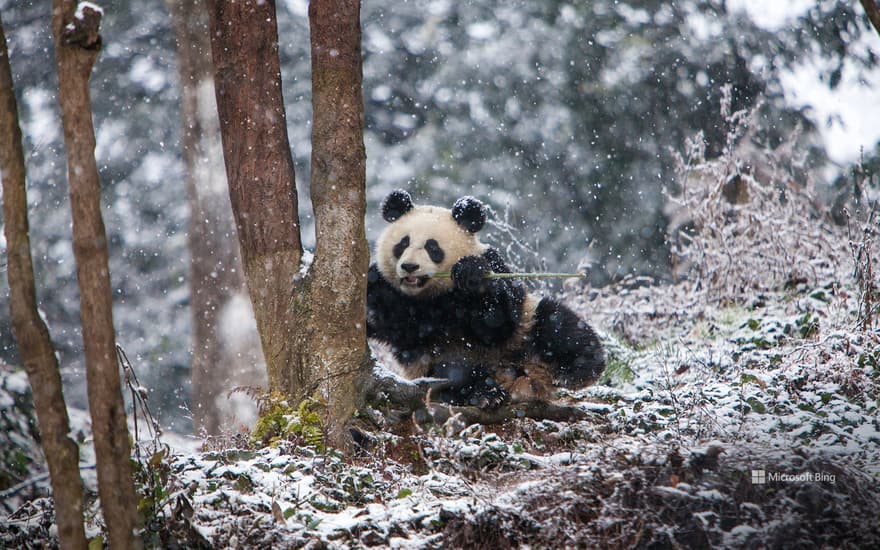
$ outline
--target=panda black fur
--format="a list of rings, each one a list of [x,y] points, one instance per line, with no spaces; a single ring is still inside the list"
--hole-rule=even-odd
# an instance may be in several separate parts
[[[521,401],[551,398],[554,386],[581,388],[595,381],[605,368],[603,348],[594,331],[570,309],[555,300],[531,296],[516,279],[485,279],[486,272],[511,272],[497,251],[481,243],[476,235],[486,222],[486,208],[474,197],[459,198],[451,210],[434,206],[415,206],[408,192],[397,189],[386,198],[382,206],[383,218],[390,223],[377,240],[375,259],[368,272],[367,321],[368,337],[388,345],[408,378],[431,377],[448,381],[432,389],[431,398],[455,404],[496,406],[508,400]],[[430,278],[431,274],[451,271],[451,278]]]

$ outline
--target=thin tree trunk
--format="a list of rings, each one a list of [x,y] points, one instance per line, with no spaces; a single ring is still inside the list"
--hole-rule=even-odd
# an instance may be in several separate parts
[[[362,70],[360,0],[311,0],[309,7],[311,46],[313,119],[310,194],[315,213],[316,231],[315,261],[311,273],[311,292],[303,297],[311,304],[321,305],[314,312],[313,351],[318,357],[304,357],[303,368],[316,369],[320,395],[329,397],[328,432],[346,435],[343,424],[351,417],[362,398],[363,381],[371,372],[366,337],[366,289],[369,254],[365,233],[365,149],[363,141],[364,112],[362,90]]]
[[[364,231],[364,164],[359,11],[359,3],[314,1],[310,5],[313,47],[314,132],[312,197],[315,210],[317,241],[315,263],[306,277],[298,275],[302,255],[292,157],[289,148],[281,87],[274,0],[248,0],[233,3],[209,0],[218,107],[231,198],[249,287],[267,366],[270,388],[296,402],[310,397],[324,405],[325,432],[330,445],[345,448],[351,442],[345,426],[359,402],[364,385],[358,382],[370,371],[364,321],[368,251]]]
[[[253,0],[230,2],[209,0],[216,94],[230,197],[240,243],[245,274],[254,310],[268,372],[270,388],[288,387],[294,383],[282,367],[291,363],[294,348],[291,344],[292,322],[289,308],[302,254],[299,230],[293,163],[286,131],[286,118],[281,98],[280,77],[274,2]]]
[[[224,423],[231,421],[236,411],[224,406],[226,392],[236,385],[256,385],[266,377],[257,370],[263,361],[247,297],[240,299],[245,292],[241,261],[224,166],[214,86],[207,13],[204,0],[166,0],[175,27],[181,92],[182,148],[186,171],[188,200],[190,207],[189,235],[191,306],[193,325],[192,396],[195,431],[217,434]],[[234,334],[223,334],[221,324],[235,318]]]
[[[0,135],[7,137],[0,144],[0,179],[2,183],[3,211],[7,244],[7,273],[10,295],[10,314],[20,357],[23,362],[31,384],[42,444],[48,465],[54,501],[59,543],[62,549],[86,549],[87,545],[83,523],[83,488],[79,470],[79,456],[77,444],[68,436],[70,431],[68,414],[63,395],[59,366],[46,325],[38,313],[32,258],[30,249],[24,153],[7,47],[2,21],[0,19]]]
[[[52,22],[59,84],[59,94],[67,157],[73,225],[73,241],[80,295],[80,311],[85,353],[88,395],[97,464],[98,488],[111,548],[128,549],[140,544],[135,532],[137,513],[130,461],[130,445],[116,355],[106,234],[100,210],[100,187],[94,151],[95,139],[91,114],[89,78],[101,46],[99,31],[101,12],[84,3],[78,11],[74,0],[53,0]]]

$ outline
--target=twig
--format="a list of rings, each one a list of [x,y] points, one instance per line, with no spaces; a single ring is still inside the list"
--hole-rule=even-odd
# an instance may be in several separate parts
[[[583,273],[556,273],[550,272],[528,273],[499,273],[491,272],[484,275],[484,279],[502,279],[525,278],[582,278],[587,276]],[[439,272],[428,276],[431,278],[451,278],[451,272]]]
[[[0,492],[0,500],[4,500],[20,491],[28,486],[36,484],[49,478],[49,472],[45,472],[22,481],[19,483],[11,487]],[[80,465],[79,470],[91,470],[96,468],[95,464]]]
[[[465,424],[469,425],[478,423],[484,425],[501,424],[509,420],[520,418],[528,418],[536,420],[547,420],[559,422],[568,422],[589,419],[592,415],[586,411],[577,407],[562,405],[541,401],[531,401],[510,404],[492,409],[487,409],[471,406],[456,406],[437,403],[431,403],[429,409],[434,423],[441,424],[453,416],[458,416]]]
[[[134,427],[134,449],[136,457],[140,461],[140,438],[138,420],[138,407],[147,423],[150,439],[157,449],[160,444],[159,437],[161,433],[161,428],[152,413],[147,401],[148,396],[145,389],[141,386],[131,362],[122,346],[118,344],[116,345],[118,363],[124,372],[124,380],[130,391],[132,402],[132,415]]]

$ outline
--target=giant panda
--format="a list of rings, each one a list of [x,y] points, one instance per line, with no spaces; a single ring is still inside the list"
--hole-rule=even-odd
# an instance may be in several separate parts
[[[374,260],[368,271],[367,316],[367,336],[390,349],[406,377],[441,379],[431,389],[430,400],[492,408],[508,403],[552,399],[556,386],[575,389],[592,384],[605,369],[603,346],[592,328],[564,305],[553,299],[531,295],[516,279],[485,279],[484,274],[511,272],[498,251],[481,243],[476,235],[486,223],[487,208],[474,197],[459,198],[450,209],[436,206],[416,205],[407,191],[396,190],[386,197],[381,208],[384,220],[389,222],[376,241]],[[431,278],[434,273],[451,272],[451,278]]]

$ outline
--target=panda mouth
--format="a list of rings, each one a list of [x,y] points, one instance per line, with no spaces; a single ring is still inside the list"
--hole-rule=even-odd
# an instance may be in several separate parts
[[[426,285],[430,277],[424,274],[423,276],[407,276],[400,279],[401,285],[411,287],[420,288]]]

